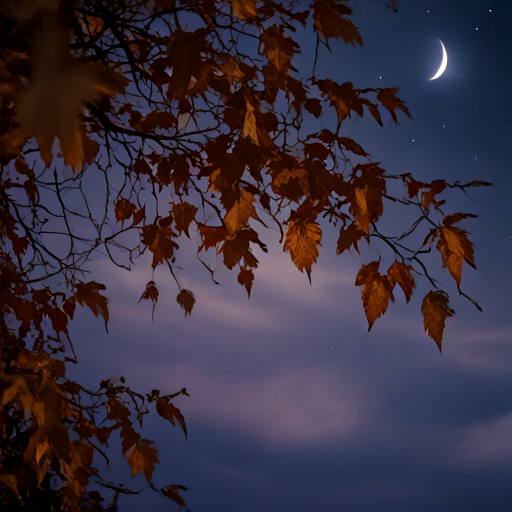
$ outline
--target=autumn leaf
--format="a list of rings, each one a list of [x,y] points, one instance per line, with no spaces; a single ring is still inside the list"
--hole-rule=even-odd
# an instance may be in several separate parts
[[[251,269],[247,269],[243,268],[240,271],[237,279],[240,284],[246,288],[249,297],[250,299],[250,295],[254,278],[254,274]]]
[[[19,96],[18,115],[21,126],[30,134],[36,137],[42,160],[49,166],[52,159],[51,151],[55,137],[59,139],[65,164],[71,165],[75,171],[81,169],[85,157],[83,141],[79,123],[79,116],[86,103],[92,103],[104,96],[111,96],[117,93],[123,93],[128,81],[112,70],[97,65],[80,63],[71,57],[68,50],[69,33],[64,27],[58,24],[51,18],[47,18],[42,27],[35,35],[32,47],[33,53],[33,66],[31,80]]]
[[[432,203],[436,204],[435,196],[440,193],[445,189],[447,185],[445,180],[434,180],[430,185],[422,184],[423,188],[422,193],[422,202],[424,207],[428,213],[430,204]]]
[[[396,88],[391,88],[381,89],[377,96],[377,100],[381,103],[383,107],[387,109],[390,113],[396,124],[399,124],[398,119],[396,113],[396,109],[398,109],[405,113],[410,120],[414,120],[413,119],[408,109],[403,101],[396,97],[396,94],[400,88]]]
[[[134,204],[129,201],[122,198],[116,202],[115,207],[115,214],[117,222],[123,222],[131,217],[136,208]]]
[[[449,225],[439,230],[439,236],[437,248],[441,253],[443,261],[443,268],[447,268],[455,280],[459,289],[460,287],[463,261],[465,261],[474,268],[476,269],[473,253],[473,244],[467,238],[467,231]],[[450,222],[454,219],[449,219]]]
[[[108,305],[108,299],[99,293],[100,290],[104,290],[107,288],[102,284],[97,283],[94,281],[86,283],[79,282],[76,286],[76,291],[75,296],[77,301],[80,306],[88,306],[96,317],[100,314],[104,319],[106,329],[109,318]]]
[[[378,270],[380,262],[375,260],[367,265],[363,264],[358,274],[355,282],[356,286],[363,286],[362,293],[363,306],[366,314],[369,326],[368,331],[372,328],[374,321],[386,312],[389,299],[394,303],[394,298],[392,290],[393,288],[387,276],[379,274]]]
[[[360,255],[358,243],[363,237],[367,236],[365,232],[357,227],[355,223],[351,223],[347,228],[341,228],[339,238],[338,238],[336,254],[339,255],[348,249],[350,251],[352,245]]]
[[[189,227],[192,221],[195,220],[195,216],[198,208],[184,201],[184,202],[173,204],[172,210],[176,228],[179,232],[184,232],[188,238],[190,238],[189,231]]]
[[[347,44],[351,44],[355,47],[357,43],[362,46],[363,42],[356,26],[348,19],[345,16],[352,14],[352,9],[342,0],[314,0],[313,7],[314,11],[313,16],[315,27],[326,39],[333,37],[338,39],[342,38]]]
[[[321,243],[322,235],[322,231],[317,222],[309,219],[305,221],[298,219],[290,222],[286,235],[283,251],[290,251],[292,260],[302,273],[305,268],[310,280],[311,268],[312,264],[315,263],[319,254],[318,247]]]
[[[256,0],[230,0],[234,16],[242,20],[250,20],[256,17],[257,13],[256,8]]]
[[[138,302],[144,299],[150,299],[152,302],[152,320],[153,322],[155,307],[158,300],[159,292],[156,286],[155,287],[155,282],[151,280],[147,283],[146,288],[140,298]]]
[[[154,469],[154,464],[159,463],[158,452],[157,448],[155,448],[149,445],[137,442],[132,448],[127,455],[129,464],[132,472],[132,477],[135,477],[139,472],[143,473],[149,483],[151,483],[152,474]]]
[[[168,227],[161,227],[155,224],[142,227],[142,243],[147,246],[149,250],[153,253],[152,267],[154,268],[167,260],[172,258],[175,250],[179,248],[172,238],[177,235]]]
[[[224,224],[229,234],[233,235],[241,228],[247,225],[247,223],[250,217],[257,217],[256,211],[254,205],[254,195],[244,189],[240,189],[240,195],[236,202],[226,215],[224,219]]]
[[[442,352],[442,341],[446,318],[455,315],[454,311],[448,307],[449,296],[443,291],[438,290],[436,291],[430,291],[423,300],[421,310],[424,317],[424,327],[425,331],[437,344],[440,352]]]
[[[181,485],[171,485],[161,489],[162,494],[173,502],[177,503],[181,507],[186,505],[184,500],[179,493],[180,490],[185,491],[188,489]]]
[[[216,246],[226,238],[227,234],[226,229],[221,226],[207,226],[202,224],[198,224],[198,230],[203,240],[203,244],[197,249],[200,251],[204,249],[206,251],[210,248]]]
[[[184,289],[180,291],[177,297],[177,301],[185,312],[185,316],[190,315],[194,305],[196,301],[192,292],[188,290]]]
[[[391,285],[392,290],[397,283],[402,289],[406,298],[406,302],[409,302],[411,295],[412,297],[413,290],[416,286],[412,273],[413,268],[412,267],[401,262],[395,261],[388,270],[387,275]]]
[[[179,409],[172,404],[163,399],[157,399],[156,404],[156,409],[158,414],[162,417],[170,421],[173,426],[175,426],[175,419],[177,420],[181,427],[185,435],[185,438],[187,438],[187,432],[186,423],[182,413]]]

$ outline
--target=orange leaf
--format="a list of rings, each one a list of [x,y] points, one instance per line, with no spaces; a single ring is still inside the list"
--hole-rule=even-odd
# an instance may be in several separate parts
[[[302,273],[305,268],[310,280],[311,267],[316,261],[319,254],[318,247],[321,243],[322,235],[322,231],[317,222],[309,220],[303,221],[300,219],[290,222],[287,233],[283,251],[290,251],[292,260]]]
[[[338,255],[342,253],[347,249],[350,251],[351,246],[353,245],[359,255],[358,242],[367,234],[357,227],[355,223],[351,223],[346,229],[341,228],[339,238],[338,238],[336,254]]]
[[[180,410],[171,403],[168,403],[165,399],[157,399],[156,408],[158,414],[162,417],[169,420],[174,427],[175,425],[174,417],[177,420],[181,427],[184,432],[186,439],[187,435],[186,423],[184,418]]]
[[[380,90],[377,96],[377,100],[381,103],[383,107],[387,109],[391,114],[396,124],[399,124],[397,116],[395,111],[397,108],[405,113],[409,119],[413,119],[408,109],[405,105],[403,101],[396,97],[396,94],[400,88],[388,88]]]
[[[117,222],[123,222],[131,217],[136,208],[134,204],[129,201],[125,199],[121,198],[120,200],[116,202],[115,207],[115,214]]]
[[[409,302],[411,296],[416,285],[413,277],[411,271],[412,267],[401,262],[395,261],[392,265],[388,270],[387,275],[391,285],[392,290],[397,282],[402,289],[404,293],[406,298],[406,302]]]
[[[440,352],[442,352],[442,339],[445,326],[445,319],[454,315],[454,311],[448,307],[449,296],[444,292],[439,290],[437,291],[430,291],[423,300],[421,310],[424,317],[424,328],[427,333],[437,344]]]
[[[245,286],[248,293],[249,298],[250,296],[251,290],[254,278],[254,275],[251,269],[246,269],[242,268],[239,274],[237,279],[239,283],[243,286]]]
[[[172,258],[174,254],[174,250],[180,247],[171,239],[176,235],[170,228],[166,227],[163,228],[155,224],[142,227],[142,243],[147,246],[153,254],[153,259],[152,266],[153,268],[167,260]]]
[[[196,213],[198,208],[186,202],[174,204],[172,210],[175,222],[176,229],[181,232],[185,232],[186,236],[190,238],[189,231],[188,231],[190,224],[195,218]]]
[[[316,29],[326,38],[333,37],[338,39],[342,37],[346,44],[350,43],[355,47],[357,43],[362,46],[363,42],[356,26],[344,16],[352,14],[352,9],[344,3],[334,0],[315,0],[313,6],[314,10],[313,17]]]
[[[113,71],[99,65],[85,64],[73,59],[69,52],[69,31],[47,16],[41,29],[36,31],[32,45],[33,55],[33,65],[30,82],[19,95],[18,118],[23,129],[35,137],[39,146],[41,157],[48,167],[52,159],[52,149],[55,138],[59,139],[65,164],[71,165],[75,171],[81,169],[83,162],[86,158],[82,136],[79,124],[79,116],[86,103],[95,102],[103,96],[110,96],[123,91],[128,82],[125,78]],[[90,153],[86,159],[92,159]]]
[[[250,217],[256,218],[257,216],[254,204],[254,195],[244,189],[240,189],[240,195],[236,202],[226,215],[224,219],[224,224],[229,234],[233,235],[241,228],[247,225],[247,223]]]
[[[257,16],[256,5],[256,0],[230,0],[234,16],[242,20],[251,20]]]
[[[140,443],[136,443],[128,454],[128,461],[132,472],[132,476],[135,477],[139,472],[143,473],[149,483],[151,483],[152,474],[154,469],[154,464],[159,463],[158,450],[148,445]]]
[[[180,508],[186,506],[186,504],[184,500],[179,493],[179,490],[187,491],[187,488],[181,485],[171,485],[161,489],[162,494],[166,497],[180,506]]]
[[[372,328],[374,321],[386,312],[389,299],[394,303],[394,298],[391,284],[386,275],[380,275],[378,271],[379,265],[379,261],[375,261],[365,265],[363,264],[357,276],[355,284],[358,286],[363,286],[362,293],[363,304],[369,325],[368,332]]]
[[[437,248],[441,253],[443,261],[443,268],[447,267],[457,284],[457,287],[460,288],[461,277],[463,261],[465,260],[471,266],[476,269],[473,254],[473,245],[466,236],[467,232],[461,229],[454,227],[444,227],[439,230],[439,238]]]
[[[98,292],[101,290],[105,290],[107,288],[103,285],[92,281],[88,283],[79,282],[76,286],[76,292],[75,296],[80,306],[86,305],[89,307],[96,317],[100,314],[104,319],[105,323],[105,327],[107,327],[107,323],[109,319],[109,314],[107,305],[109,300]]]
[[[195,303],[195,299],[193,293],[188,290],[184,289],[177,295],[177,301],[185,312],[185,316],[190,315],[192,310]]]
[[[199,251],[203,249],[206,251],[210,248],[217,245],[226,238],[227,234],[226,230],[221,226],[207,226],[202,224],[198,224],[198,229],[200,233],[203,240],[203,244],[199,247]]]
[[[153,305],[152,316],[152,320],[153,322],[154,313],[156,304],[158,300],[159,292],[156,286],[155,285],[154,281],[149,281],[146,286],[146,289],[141,296],[141,297],[138,302],[139,302],[144,299],[151,299]]]

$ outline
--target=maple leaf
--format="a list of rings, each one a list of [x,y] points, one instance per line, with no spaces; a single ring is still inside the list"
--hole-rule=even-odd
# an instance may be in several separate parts
[[[394,298],[392,290],[393,288],[387,276],[379,274],[378,270],[380,261],[374,261],[366,265],[363,264],[358,274],[355,282],[356,286],[363,286],[362,293],[363,306],[366,314],[369,326],[368,331],[372,328],[374,321],[386,312],[389,299],[394,303]]]
[[[346,0],[314,0],[313,7],[313,17],[315,24],[315,29],[319,31],[326,39],[333,37],[338,39],[342,37],[346,44],[350,43],[355,47],[357,43],[362,46],[363,42],[356,26],[344,16],[352,14],[352,9],[346,5]]]
[[[190,238],[189,231],[189,227],[192,221],[195,220],[195,216],[198,208],[184,201],[184,202],[174,204],[172,208],[176,229],[181,232],[184,232],[188,238]]]
[[[441,353],[442,351],[442,341],[446,318],[455,315],[454,311],[448,307],[449,296],[444,291],[438,290],[436,291],[430,291],[423,300],[421,310],[424,317],[424,327],[425,331],[436,343]]]
[[[473,253],[473,245],[467,238],[467,231],[449,225],[439,230],[439,236],[437,248],[441,253],[443,261],[443,268],[447,267],[450,273],[456,281],[458,289],[460,287],[461,277],[463,261],[465,261],[474,268],[476,269]],[[449,218],[449,223],[453,220]]]
[[[152,320],[153,322],[155,307],[158,300],[159,292],[156,286],[154,281],[149,281],[146,286],[145,290],[141,296],[138,302],[144,299],[150,299],[152,302]]]
[[[162,417],[170,421],[170,423],[175,427],[175,419],[177,420],[181,427],[187,439],[187,432],[186,423],[183,415],[180,410],[171,403],[168,402],[164,399],[157,399],[156,404],[156,409],[158,414]]]
[[[376,221],[383,213],[382,195],[386,191],[378,186],[373,187],[365,184],[364,188],[355,187],[354,192],[354,196],[350,206],[350,212],[354,215],[356,224],[365,234],[369,234],[370,223]]]
[[[381,89],[377,96],[377,100],[381,103],[383,107],[387,109],[391,114],[396,124],[399,124],[398,119],[396,113],[397,108],[406,114],[409,119],[413,121],[413,119],[408,109],[403,101],[396,97],[396,94],[400,88],[391,88]]]
[[[100,290],[104,290],[107,288],[102,284],[97,283],[94,281],[86,283],[79,282],[76,286],[76,290],[75,297],[80,306],[88,306],[97,318],[98,314],[102,316],[105,322],[106,329],[109,318],[108,305],[108,299],[99,293]]]
[[[250,21],[257,16],[256,4],[256,0],[229,0],[231,4],[234,16],[242,20]]]
[[[187,488],[181,485],[171,485],[161,489],[163,495],[179,505],[181,509],[181,506],[186,506],[185,502],[179,493],[179,490],[187,491]]]
[[[131,449],[127,455],[129,464],[132,472],[132,476],[135,477],[139,472],[143,473],[149,483],[151,483],[152,474],[154,469],[154,464],[159,463],[158,452],[157,448],[153,447],[148,444],[144,444],[137,442]]]
[[[220,242],[224,241],[227,235],[228,235],[225,228],[221,226],[207,226],[202,224],[198,224],[198,230],[203,240],[203,244],[199,247],[198,251],[205,250],[206,252],[209,248],[217,246]]]
[[[237,279],[240,284],[246,288],[249,297],[250,299],[250,295],[254,278],[254,275],[251,269],[249,269],[241,268]]]
[[[141,227],[142,233],[142,243],[148,247],[153,254],[152,268],[153,268],[167,260],[172,258],[175,250],[180,247],[171,239],[177,235],[168,227],[162,227],[156,224]]]
[[[336,254],[338,255],[342,253],[347,249],[350,251],[351,246],[353,245],[359,255],[358,243],[362,238],[366,236],[366,233],[358,227],[357,227],[355,223],[351,223],[347,228],[341,228],[339,238],[338,238]]]
[[[115,207],[115,214],[117,222],[121,221],[122,223],[131,217],[136,208],[136,206],[129,201],[122,198],[116,202]]]
[[[424,189],[422,192],[422,202],[425,209],[429,212],[429,207],[431,203],[437,204],[435,200],[435,196],[440,193],[445,189],[447,185],[445,180],[434,180],[430,185],[422,184]]]
[[[406,298],[406,302],[409,302],[411,295],[412,297],[413,289],[416,287],[414,279],[411,272],[413,269],[412,267],[401,262],[395,261],[388,270],[387,275],[391,285],[392,290],[396,284],[399,284],[403,291]]]
[[[185,312],[185,316],[190,315],[192,310],[195,303],[195,299],[193,293],[188,290],[184,289],[180,291],[177,297],[177,301]]]
[[[247,223],[250,217],[258,218],[256,212],[254,205],[254,195],[241,188],[240,191],[240,195],[231,209],[229,210],[224,219],[224,224],[229,234],[234,235],[238,230],[247,225]]]
[[[55,137],[59,139],[65,164],[70,164],[74,170],[80,170],[85,157],[83,140],[79,124],[79,116],[86,103],[94,102],[104,96],[111,96],[117,93],[123,93],[128,81],[112,70],[97,65],[80,63],[71,57],[68,51],[69,32],[50,18],[47,18],[42,27],[35,35],[33,45],[33,68],[30,82],[19,95],[18,118],[23,129],[35,137],[39,146],[41,157],[48,167],[52,159],[51,151]]]
[[[315,263],[319,254],[318,247],[321,243],[322,235],[322,230],[316,221],[310,219],[302,220],[300,218],[291,222],[288,227],[283,251],[290,251],[292,260],[302,273],[305,268],[310,281],[311,267],[314,262]]]

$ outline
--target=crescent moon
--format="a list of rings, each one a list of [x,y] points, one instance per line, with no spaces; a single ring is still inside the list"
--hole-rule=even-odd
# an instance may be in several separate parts
[[[439,40],[442,46],[443,54],[442,62],[437,72],[430,80],[434,80],[440,77],[445,71],[447,67],[448,61],[448,56],[445,48],[444,45],[440,39]]]

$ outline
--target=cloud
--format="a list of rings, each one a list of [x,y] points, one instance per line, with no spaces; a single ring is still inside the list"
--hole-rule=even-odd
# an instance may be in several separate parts
[[[461,439],[452,452],[453,459],[456,464],[469,465],[479,468],[483,465],[500,465],[505,464],[512,467],[512,445],[511,441],[512,423],[512,413],[486,422],[481,422],[466,428],[459,434]]]
[[[243,379],[232,376],[202,372],[184,366],[173,368],[173,379],[187,383],[187,389],[193,398],[186,406],[187,418],[220,426],[229,431],[233,429],[243,436],[248,435],[270,449],[283,449],[326,444],[330,446],[337,444],[351,437],[365,420],[370,402],[361,389],[350,380],[323,368],[310,367],[290,367],[265,375],[248,375]],[[168,380],[168,371],[162,371],[160,378],[155,375],[156,387],[161,379],[162,389]]]

